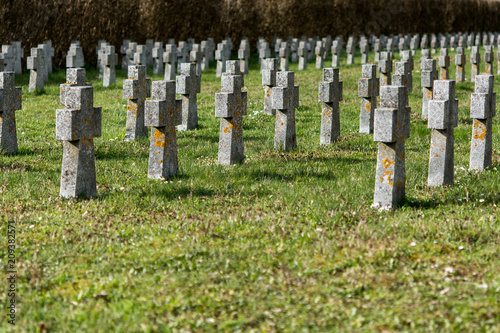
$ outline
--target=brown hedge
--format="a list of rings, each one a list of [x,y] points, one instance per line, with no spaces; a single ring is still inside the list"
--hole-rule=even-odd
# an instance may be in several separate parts
[[[46,40],[51,40],[55,48],[55,65],[64,65],[64,57],[72,40],[80,40],[85,52],[86,62],[96,62],[95,50],[98,40],[103,39],[119,47],[124,39],[130,39],[143,44],[147,38],[166,41],[169,37],[180,41],[191,37],[199,40],[213,36],[217,41],[228,36],[237,41],[245,35],[254,43],[259,36],[270,38],[274,36],[303,36],[372,33],[407,33],[475,31],[500,31],[500,3],[474,0],[330,0],[143,0],[3,0],[0,9],[0,42],[4,44],[19,39],[28,53],[30,48]]]

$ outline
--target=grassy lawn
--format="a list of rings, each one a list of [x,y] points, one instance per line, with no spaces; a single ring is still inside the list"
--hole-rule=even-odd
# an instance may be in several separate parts
[[[355,65],[347,66],[344,52],[340,74],[344,87],[344,99],[341,103],[341,140],[329,146],[319,146],[321,105],[318,101],[318,85],[323,75],[310,60],[307,71],[297,72],[297,64],[290,64],[300,88],[300,107],[296,110],[298,149],[285,153],[273,149],[274,118],[263,114],[263,92],[257,58],[253,57],[250,74],[245,78],[248,94],[248,116],[244,117],[245,164],[228,167],[217,165],[219,120],[214,117],[215,93],[220,91],[220,79],[215,77],[215,64],[203,74],[198,103],[199,129],[178,134],[179,176],[159,182],[147,178],[149,140],[125,142],[126,101],[122,99],[122,85],[126,72],[118,70],[116,87],[104,88],[95,68],[87,68],[87,80],[94,85],[94,105],[103,107],[102,137],[95,139],[98,197],[91,200],[64,200],[58,197],[63,145],[55,139],[55,110],[59,108],[59,84],[65,82],[65,71],[54,71],[43,92],[28,93],[29,72],[16,77],[16,85],[23,88],[23,110],[17,111],[18,155],[0,155],[0,215],[2,240],[0,261],[7,275],[7,221],[16,221],[17,254],[16,326],[8,325],[5,305],[0,313],[0,331],[39,332],[216,332],[225,331],[272,332],[397,332],[500,332],[500,137],[498,120],[494,120],[494,166],[482,173],[468,171],[471,130],[470,95],[475,87],[470,81],[470,64],[467,50],[466,83],[456,84],[459,103],[459,124],[455,131],[455,181],[452,187],[430,188],[426,186],[430,141],[426,120],[421,119],[420,51],[414,61],[411,131],[406,147],[407,195],[401,208],[387,212],[372,209],[377,144],[370,135],[358,134],[360,100],[357,96],[357,81],[361,76],[360,56]],[[4,278],[0,296],[7,305],[7,282]],[[455,78],[455,65],[451,65],[450,78]]]

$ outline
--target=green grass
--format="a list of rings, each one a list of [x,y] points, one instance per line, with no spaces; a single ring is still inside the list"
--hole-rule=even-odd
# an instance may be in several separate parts
[[[59,108],[59,84],[65,82],[65,71],[54,71],[43,93],[28,93],[28,72],[15,79],[23,91],[23,109],[17,112],[19,151],[18,155],[0,155],[0,217],[3,241],[0,247],[1,265],[7,268],[7,220],[17,221],[17,326],[7,325],[5,306],[0,312],[0,331],[40,332],[148,332],[199,331],[372,332],[500,332],[500,225],[499,120],[494,121],[494,166],[482,173],[468,171],[471,125],[469,117],[470,95],[474,88],[470,80],[456,86],[459,103],[459,124],[455,132],[455,183],[451,186],[429,189],[426,185],[430,140],[426,121],[421,118],[420,62],[416,56],[413,80],[411,134],[407,142],[407,174],[406,197],[402,207],[388,212],[371,209],[375,178],[376,144],[371,136],[358,133],[360,100],[357,96],[357,81],[361,74],[359,54],[356,65],[346,66],[344,54],[340,75],[344,85],[344,99],[341,103],[341,140],[329,146],[319,146],[321,107],[316,89],[323,76],[311,60],[307,71],[297,72],[297,64],[290,64],[300,88],[300,107],[296,110],[298,149],[285,153],[273,149],[274,119],[263,113],[263,93],[256,57],[252,58],[251,72],[245,79],[248,92],[248,116],[244,117],[245,164],[228,167],[217,165],[219,119],[214,118],[214,97],[221,87],[214,68],[204,72],[198,101],[199,129],[178,133],[179,175],[165,182],[147,179],[148,140],[124,143],[126,108],[121,89],[126,72],[118,71],[117,85],[104,89],[95,69],[87,67],[87,79],[94,85],[94,105],[103,107],[102,137],[95,140],[98,197],[90,200],[64,200],[59,197],[62,145],[55,138],[55,110]],[[4,279],[0,295],[7,302],[7,283]],[[465,68],[470,79],[470,62]],[[455,78],[454,64],[449,77]]]

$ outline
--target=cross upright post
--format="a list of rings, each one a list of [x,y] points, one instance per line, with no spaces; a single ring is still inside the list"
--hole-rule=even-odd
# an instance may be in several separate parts
[[[380,57],[379,67],[380,77],[380,86],[391,85],[392,62],[392,59],[389,52],[381,52]]]
[[[200,93],[200,79],[198,75],[196,75],[196,65],[191,63],[183,63],[181,66],[181,73],[176,79],[176,93],[181,95],[182,105],[182,111],[180,124],[177,130],[181,131],[190,130],[196,128],[198,124],[197,105],[197,94]]]
[[[151,94],[151,80],[146,78],[146,66],[129,66],[128,71],[128,79],[123,81],[123,98],[128,100],[126,130],[125,141],[133,141],[147,136],[147,130],[144,124],[145,111],[145,101]]]
[[[358,80],[358,95],[361,99],[360,120],[359,133],[373,134],[374,111],[377,107],[377,97],[379,94],[380,80],[376,76],[377,66],[373,64],[366,64],[362,66],[362,78]]]
[[[30,73],[29,92],[32,92],[36,90],[40,90],[44,88],[44,76],[45,68],[44,70],[45,62],[43,49],[39,48],[31,48],[31,56],[27,58],[27,68],[30,69]]]
[[[153,66],[153,74],[162,76],[164,75],[163,68],[163,55],[164,53],[163,42],[156,42],[152,50]]]
[[[440,80],[447,80],[449,79],[449,75],[450,57],[448,53],[448,49],[446,48],[441,48],[440,53],[439,59],[440,75],[439,74]]]
[[[264,110],[265,114],[270,115],[275,115],[276,111],[272,105],[272,97],[273,89],[276,85],[276,77],[279,70],[279,59],[273,58],[265,59],[265,68],[262,73],[262,84],[264,87],[265,96],[264,94]]]
[[[471,56],[471,82],[475,82],[475,78],[479,73],[479,72],[481,57],[478,46],[472,46]]]
[[[465,70],[466,58],[465,54],[464,49],[463,47],[457,47],[457,54],[455,55],[456,73],[456,82],[459,83],[465,81]]]
[[[469,169],[474,170],[484,170],[492,164],[492,122],[493,118],[496,114],[496,94],[494,91],[494,79],[493,75],[488,74],[476,75],[475,90],[471,97],[471,105],[470,116],[473,120],[472,136],[471,143],[470,162]]]
[[[93,90],[92,86],[72,86],[66,91],[65,108],[56,110],[56,140],[63,140],[63,155],[61,175],[60,195],[65,198],[84,196],[85,197],[93,197],[97,196],[95,164],[94,147],[94,137],[101,137],[101,127],[102,111],[100,107],[93,107]]]
[[[391,209],[399,205],[405,194],[405,139],[409,137],[410,110],[408,103],[406,89],[404,86],[384,86],[380,88],[381,103],[381,107],[375,110],[374,123],[374,141],[378,142],[378,149],[374,198],[374,207],[378,207]]]
[[[148,177],[154,179],[166,179],[178,174],[178,160],[176,134],[176,129],[175,131],[177,107],[179,100],[176,100],[176,85],[175,81],[155,81],[152,85],[152,99],[145,102],[145,126],[151,127],[149,156]]]
[[[277,73],[276,82],[276,87],[272,88],[273,92],[272,93],[273,107],[276,111],[275,131],[274,148],[287,151],[297,147],[296,138],[295,109],[299,104],[299,87],[294,85],[294,72],[288,71],[281,71]]]
[[[165,74],[164,79],[167,81],[171,81],[175,80],[176,74],[176,68],[177,54],[176,45],[174,44],[168,44],[167,43],[165,52],[163,55],[163,61],[165,64]]]
[[[116,83],[116,66],[118,62],[118,56],[115,52],[115,47],[112,45],[106,45],[104,48],[104,53],[102,57],[103,75],[103,87],[108,87],[111,85]]]
[[[438,80],[434,82],[433,100],[429,101],[428,128],[432,130],[428,177],[427,186],[440,186],[453,184],[454,174],[454,129],[457,125],[458,115],[458,101],[455,97],[455,81],[451,80]]]
[[[221,79],[221,93],[216,93],[215,104],[215,116],[220,118],[220,130],[218,160],[221,165],[229,165],[244,162],[244,146],[242,132],[243,122],[242,124],[242,117],[247,114],[247,92],[240,91],[244,85],[244,79],[243,74],[240,69],[239,61],[227,61],[226,67],[227,71],[223,75]]]
[[[486,45],[484,46],[485,50],[484,56],[485,66],[485,73],[488,74],[493,74],[493,47],[490,45]]]
[[[324,59],[323,57],[324,53],[324,49],[323,44],[320,40],[316,44],[315,50],[316,58],[316,68],[319,69],[323,68],[323,63]]]
[[[436,60],[432,59],[424,59],[421,63],[421,82],[423,98],[422,109],[422,118],[427,120],[428,114],[428,105],[429,101],[433,99],[433,93],[434,81],[437,80],[438,73],[436,69]]]
[[[339,79],[339,68],[325,68],[323,71],[323,82],[319,82],[319,100],[322,104],[321,130],[320,139],[320,144],[325,145],[330,144],[338,139],[340,135],[340,124],[339,103],[342,99],[343,89],[343,83]]]
[[[9,154],[14,154],[18,152],[17,135],[16,127],[15,110],[22,110],[22,93],[20,87],[15,87],[15,72],[0,72],[0,150],[1,150]]]

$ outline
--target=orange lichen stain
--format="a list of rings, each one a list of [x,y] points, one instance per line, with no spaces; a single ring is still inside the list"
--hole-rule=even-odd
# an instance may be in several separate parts
[[[435,154],[434,157],[441,157],[437,154]]]
[[[432,91],[428,90],[427,93],[427,97],[428,99],[432,99]]]
[[[394,162],[396,161],[392,161],[392,162],[388,159],[390,158],[386,158],[383,162],[384,167],[387,168],[396,163]]]
[[[367,102],[365,106],[366,109],[369,109],[371,107],[371,103],[369,102]]]
[[[285,123],[281,122],[281,126],[283,126],[283,124]]]
[[[160,163],[163,161],[161,159],[157,161]]]
[[[401,187],[402,185],[402,184],[401,180],[398,180],[398,187]]]

